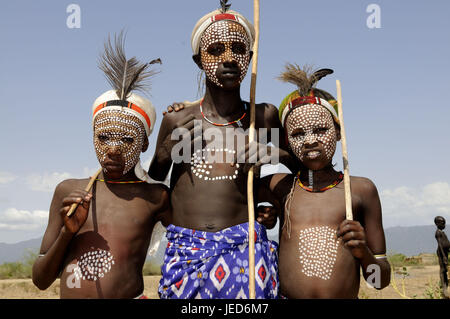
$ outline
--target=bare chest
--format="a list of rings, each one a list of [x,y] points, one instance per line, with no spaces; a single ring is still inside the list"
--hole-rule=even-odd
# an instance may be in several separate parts
[[[316,225],[328,225],[337,227],[345,218],[345,205],[344,188],[343,184],[340,184],[335,187],[324,192],[316,192],[318,193],[309,192],[301,188],[297,184],[291,201],[289,216],[291,223],[297,227],[303,228],[304,227]],[[354,217],[357,221],[360,217],[359,196],[352,196],[352,205]]]

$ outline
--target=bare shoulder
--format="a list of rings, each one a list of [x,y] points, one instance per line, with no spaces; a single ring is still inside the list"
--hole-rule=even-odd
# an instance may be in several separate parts
[[[162,125],[168,125],[172,127],[176,126],[176,124],[180,121],[184,119],[189,115],[191,115],[191,114],[195,116],[199,111],[199,102],[184,108],[176,112],[174,111],[167,113],[163,117],[161,126]]]
[[[364,195],[376,194],[378,193],[377,188],[373,181],[368,178],[364,177],[355,176],[351,176],[351,179],[352,191],[357,191],[359,194]]]
[[[260,103],[255,105],[255,109],[259,111],[259,112],[263,112],[268,115],[271,115],[278,114],[278,110],[277,107],[272,104],[268,103]]]
[[[169,198],[170,189],[165,185],[161,183],[154,183],[150,184],[146,183],[143,186],[143,190],[145,194],[145,198],[150,202],[154,204],[157,204],[161,202],[167,201]]]
[[[57,185],[54,192],[55,196],[66,196],[75,190],[82,189],[84,189],[87,185],[89,182],[89,178],[84,178],[86,179],[68,179],[61,182]]]
[[[273,104],[267,103],[261,103],[255,105],[255,116],[258,124],[260,122],[260,126],[269,128],[274,127],[280,127],[279,117],[278,114],[278,110]]]
[[[277,185],[290,174],[282,173],[276,173],[278,174],[271,175],[270,184],[270,189],[273,190],[274,190]]]
[[[146,187],[150,192],[151,193],[158,195],[163,195],[167,193],[169,193],[170,189],[165,184],[159,183],[150,183],[152,184],[145,183]]]
[[[442,230],[438,229],[437,228],[435,235],[436,238],[440,238],[444,236],[445,234]]]
[[[373,181],[368,178],[364,177],[357,177],[351,176],[351,183],[352,195],[356,200],[358,204],[366,212],[379,212],[381,215],[381,205],[379,196],[377,188]]]

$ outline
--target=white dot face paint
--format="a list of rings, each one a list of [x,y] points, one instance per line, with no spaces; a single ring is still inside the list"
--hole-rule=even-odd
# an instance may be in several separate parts
[[[233,61],[237,62],[240,69],[240,79],[239,84],[243,81],[248,69],[250,61],[250,41],[244,27],[237,23],[230,21],[225,20],[214,23],[206,29],[201,38],[200,43],[200,54],[203,68],[208,78],[218,86],[224,87],[217,77],[216,72],[220,63]]]
[[[294,153],[300,161],[310,160],[314,160],[321,157],[320,148],[323,147],[325,158],[328,162],[331,161],[335,152],[337,140],[336,131],[332,116],[329,111],[319,105],[309,104],[295,108],[289,113],[286,122],[286,126],[289,145]],[[319,149],[313,146],[317,145]]]
[[[113,151],[120,154],[125,164],[123,175],[128,172],[138,163],[146,134],[145,129],[141,121],[136,117],[129,113],[116,110],[106,110],[97,115],[94,124],[94,144],[98,160],[103,166],[109,152]]]
[[[79,258],[77,262],[77,266],[74,271],[75,278],[78,280],[83,280],[96,281],[105,276],[105,274],[109,272],[114,264],[114,258],[112,254],[108,251],[100,249],[95,249],[97,250],[90,251],[84,254]]]
[[[317,277],[324,280],[329,280],[332,276],[334,265],[336,261],[339,244],[339,240],[336,236],[336,230],[326,226],[319,226],[301,230],[299,236],[299,259],[302,273],[309,277]]]

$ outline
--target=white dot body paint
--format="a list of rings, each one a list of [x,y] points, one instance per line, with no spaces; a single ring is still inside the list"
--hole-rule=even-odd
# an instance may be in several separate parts
[[[206,29],[201,38],[200,43],[200,53],[203,69],[207,77],[213,82],[220,87],[223,87],[216,75],[216,72],[220,63],[230,61],[236,61],[241,71],[240,78],[240,82],[242,82],[247,72],[250,61],[250,41],[244,28],[240,25],[231,21],[223,20],[214,23]],[[208,53],[207,50],[210,45],[217,42],[219,42],[225,45],[225,51],[219,56],[215,56]],[[232,48],[234,42],[239,42],[245,44],[246,52],[243,54],[235,53]]]
[[[339,244],[339,240],[336,236],[336,230],[326,226],[319,226],[301,230],[299,236],[299,259],[302,273],[309,277],[317,277],[324,280],[329,280],[332,276],[334,265],[336,261]]]
[[[109,272],[114,264],[114,258],[112,254],[108,251],[99,249],[92,251],[88,252],[79,257],[76,268],[74,271],[76,278],[85,280],[96,281],[105,276],[105,274]]]
[[[239,169],[234,169],[234,173],[230,175],[215,175],[212,170],[214,166],[209,164],[206,159],[207,157],[201,154],[207,154],[213,152],[220,152],[224,153],[233,154],[233,150],[225,149],[205,148],[201,151],[199,150],[191,156],[191,170],[194,175],[198,178],[207,181],[230,180],[234,180],[238,177],[239,173]],[[238,164],[236,164],[236,168],[240,168]]]
[[[135,116],[129,113],[116,110],[106,110],[97,115],[94,124],[94,145],[98,160],[102,164],[106,159],[107,153],[111,148],[115,147],[125,161],[124,175],[128,172],[138,163],[146,134],[145,129],[141,121]],[[103,135],[103,140],[98,137]]]
[[[315,143],[322,143],[324,148],[326,159],[331,161],[336,149],[336,141],[337,143],[336,131],[331,113],[322,106],[313,104],[308,104],[296,108],[289,113],[286,120],[286,124],[289,146],[297,157],[304,162],[306,154],[301,151],[306,142],[311,146]],[[296,134],[299,128],[303,134]],[[328,129],[325,131],[317,131],[322,128]]]

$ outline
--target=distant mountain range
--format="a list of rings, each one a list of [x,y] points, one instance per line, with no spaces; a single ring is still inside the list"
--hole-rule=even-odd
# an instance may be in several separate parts
[[[385,229],[386,243],[388,253],[401,253],[411,257],[422,253],[435,253],[437,248],[437,244],[434,236],[436,228],[433,224],[428,226],[394,227]],[[22,261],[28,250],[38,252],[42,238],[37,238],[12,244],[0,243],[0,264],[8,262]],[[161,264],[163,259],[164,253],[167,242],[164,237],[155,256],[149,257],[146,260]],[[278,242],[278,240],[275,232],[269,232],[269,238]],[[446,229],[447,236],[450,238],[450,232]]]
[[[22,261],[26,255],[27,251],[29,250],[36,253],[38,252],[41,244],[42,238],[43,237],[39,238],[23,241],[16,243],[10,244],[4,243],[0,243],[0,264],[7,262],[11,262]]]
[[[414,256],[423,253],[436,253],[437,247],[437,243],[435,238],[436,226],[434,225],[430,225],[428,226],[395,227],[385,229],[386,244],[388,253],[401,253],[408,256]],[[446,227],[445,232],[450,239],[450,232]]]

